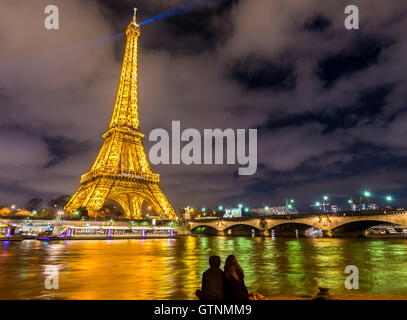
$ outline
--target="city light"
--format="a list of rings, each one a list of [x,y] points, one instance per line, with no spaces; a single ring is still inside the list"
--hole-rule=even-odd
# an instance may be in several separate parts
[[[241,204],[239,204],[238,207],[241,208],[244,206]]]
[[[219,205],[221,206],[218,206],[218,210],[223,210],[223,206]]]
[[[365,197],[370,197],[371,195],[370,191],[364,191],[363,194]]]
[[[327,201],[329,198],[326,194],[324,197],[323,195],[323,200]]]
[[[388,195],[386,197],[386,201],[391,202],[393,200],[392,196]]]
[[[205,212],[206,210],[205,206],[203,209],[202,207],[202,212]]]
[[[348,201],[349,204],[352,204],[353,202],[350,198]]]
[[[264,209],[266,210],[269,210],[269,207],[267,206],[266,205]]]
[[[249,212],[249,208],[245,208],[245,212]]]
[[[292,209],[294,207],[290,204],[288,204],[287,207],[288,209]]]
[[[294,203],[294,199],[292,199],[291,198],[290,203]]]
[[[316,202],[315,204],[316,206],[320,206],[320,202]]]

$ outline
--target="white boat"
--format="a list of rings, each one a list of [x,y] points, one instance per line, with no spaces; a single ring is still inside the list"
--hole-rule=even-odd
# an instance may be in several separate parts
[[[23,240],[23,237],[22,236],[18,234],[17,229],[16,227],[11,225],[5,224],[0,224],[0,241],[19,241]]]
[[[159,226],[139,226],[135,227],[115,226],[85,226],[81,227],[77,226],[63,225],[65,226],[56,226],[51,230],[45,232],[38,235],[35,239],[42,240],[98,240],[121,239],[132,239],[155,238],[165,238],[174,237],[176,233],[175,228]]]

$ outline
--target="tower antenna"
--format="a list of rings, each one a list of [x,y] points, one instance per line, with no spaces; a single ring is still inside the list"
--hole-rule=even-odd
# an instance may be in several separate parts
[[[134,24],[136,24],[136,20],[137,8],[132,9],[134,10],[133,20]]]

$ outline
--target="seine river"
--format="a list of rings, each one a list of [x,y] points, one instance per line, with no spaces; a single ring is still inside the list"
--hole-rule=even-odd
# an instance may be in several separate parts
[[[231,237],[191,237],[172,239],[122,240],[92,241],[62,241],[42,242],[34,240],[15,242],[0,242],[0,299],[195,299],[194,292],[200,286],[201,276],[208,266],[208,258],[212,255],[221,255],[222,265],[229,254],[235,254],[245,272],[245,282],[250,291],[255,291],[267,296],[280,295],[315,294],[320,286],[328,287],[332,293],[407,295],[407,240],[387,239],[351,239],[265,238]],[[347,265],[356,265],[359,269],[359,289],[351,292],[344,287],[345,274],[344,270]],[[46,265],[57,265],[59,269],[59,290],[47,290],[44,285]]]

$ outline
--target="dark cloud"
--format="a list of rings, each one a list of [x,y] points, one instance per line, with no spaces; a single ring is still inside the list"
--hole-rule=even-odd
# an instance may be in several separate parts
[[[232,78],[249,90],[268,89],[275,91],[287,90],[291,90],[295,88],[295,81],[296,79],[294,67],[288,62],[281,61],[277,63],[260,58],[254,55],[250,55],[233,63],[230,73]]]
[[[84,152],[88,150],[91,146],[87,143],[78,141],[74,139],[68,139],[62,136],[63,137],[44,137],[43,139],[47,146],[48,150],[52,154],[52,159],[45,165],[48,167],[56,165],[60,162],[76,154]]]
[[[313,17],[307,21],[304,25],[305,30],[311,31],[322,32],[326,30],[331,24],[330,20],[326,17],[323,15],[320,14],[315,17]]]
[[[325,87],[329,87],[336,81],[342,77],[349,75],[367,68],[375,64],[378,60],[383,50],[394,43],[390,40],[386,39],[386,40],[371,36],[365,36],[358,36],[351,42],[349,47],[339,52],[328,55],[319,62],[317,73],[318,77],[323,81]]]

